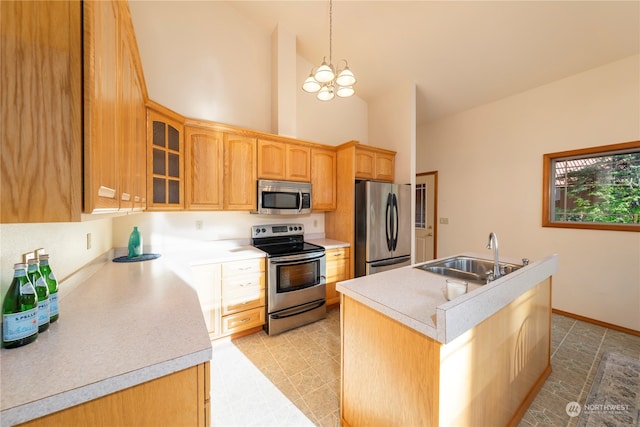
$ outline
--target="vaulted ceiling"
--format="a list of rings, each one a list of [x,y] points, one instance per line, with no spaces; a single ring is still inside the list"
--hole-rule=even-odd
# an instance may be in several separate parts
[[[333,4],[333,63],[345,58],[358,79],[355,87],[357,95],[369,102],[399,82],[414,81],[417,88],[418,123],[424,123],[533,88],[593,68],[640,53],[640,1],[405,1],[335,0]],[[324,55],[329,57],[329,1],[274,1],[227,1],[254,22],[272,31],[279,24],[296,35],[298,53],[312,64],[319,65]]]

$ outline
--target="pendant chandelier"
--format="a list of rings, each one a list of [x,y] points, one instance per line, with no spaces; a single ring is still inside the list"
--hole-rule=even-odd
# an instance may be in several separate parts
[[[329,1],[329,20],[330,24],[329,33],[329,65],[326,61],[326,57],[324,57],[321,65],[312,69],[309,76],[302,85],[303,90],[309,93],[316,93],[317,100],[326,101],[332,100],[336,95],[340,97],[347,97],[352,96],[355,92],[353,86],[356,82],[356,78],[349,68],[346,60],[342,59],[338,63],[344,62],[344,68],[336,67],[332,64],[332,0]]]

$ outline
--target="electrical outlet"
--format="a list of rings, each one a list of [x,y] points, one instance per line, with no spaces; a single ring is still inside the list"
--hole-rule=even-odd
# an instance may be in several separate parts
[[[45,249],[43,248],[39,248],[35,250],[34,251],[34,257],[38,259],[40,258],[40,255],[46,253]]]
[[[449,223],[449,219],[447,218],[440,218],[440,224],[445,224],[445,225]]]
[[[86,249],[89,250],[91,249],[92,245],[92,236],[90,232],[86,234]]]
[[[203,221],[201,220],[196,220],[195,223],[196,230],[202,230],[203,226]]]

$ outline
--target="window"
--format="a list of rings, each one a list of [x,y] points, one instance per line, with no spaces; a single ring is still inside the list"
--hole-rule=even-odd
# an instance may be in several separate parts
[[[420,183],[416,185],[416,189],[415,193],[416,197],[415,225],[416,228],[426,228],[426,183]]]
[[[615,145],[548,154],[544,154],[543,199],[543,226],[550,227],[583,228],[609,230],[640,231],[640,140]]]

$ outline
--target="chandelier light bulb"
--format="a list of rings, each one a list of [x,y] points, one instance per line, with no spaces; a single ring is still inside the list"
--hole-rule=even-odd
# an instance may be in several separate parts
[[[308,78],[305,81],[302,86],[303,90],[309,93],[315,93],[319,91],[321,87],[320,83],[310,74]]]
[[[350,69],[346,65],[345,68],[341,71],[336,79],[336,83],[341,86],[351,86],[356,83],[356,79],[354,75]]]
[[[338,97],[342,97],[343,98],[352,96],[355,92],[355,91],[352,86],[339,86],[339,87],[336,93]]]
[[[327,83],[333,80],[335,76],[332,66],[328,65],[323,57],[323,62],[318,68],[314,76],[317,81],[321,83]]]
[[[328,101],[333,99],[334,98],[334,94],[333,87],[331,86],[323,86],[317,94],[317,98],[322,101]]]

